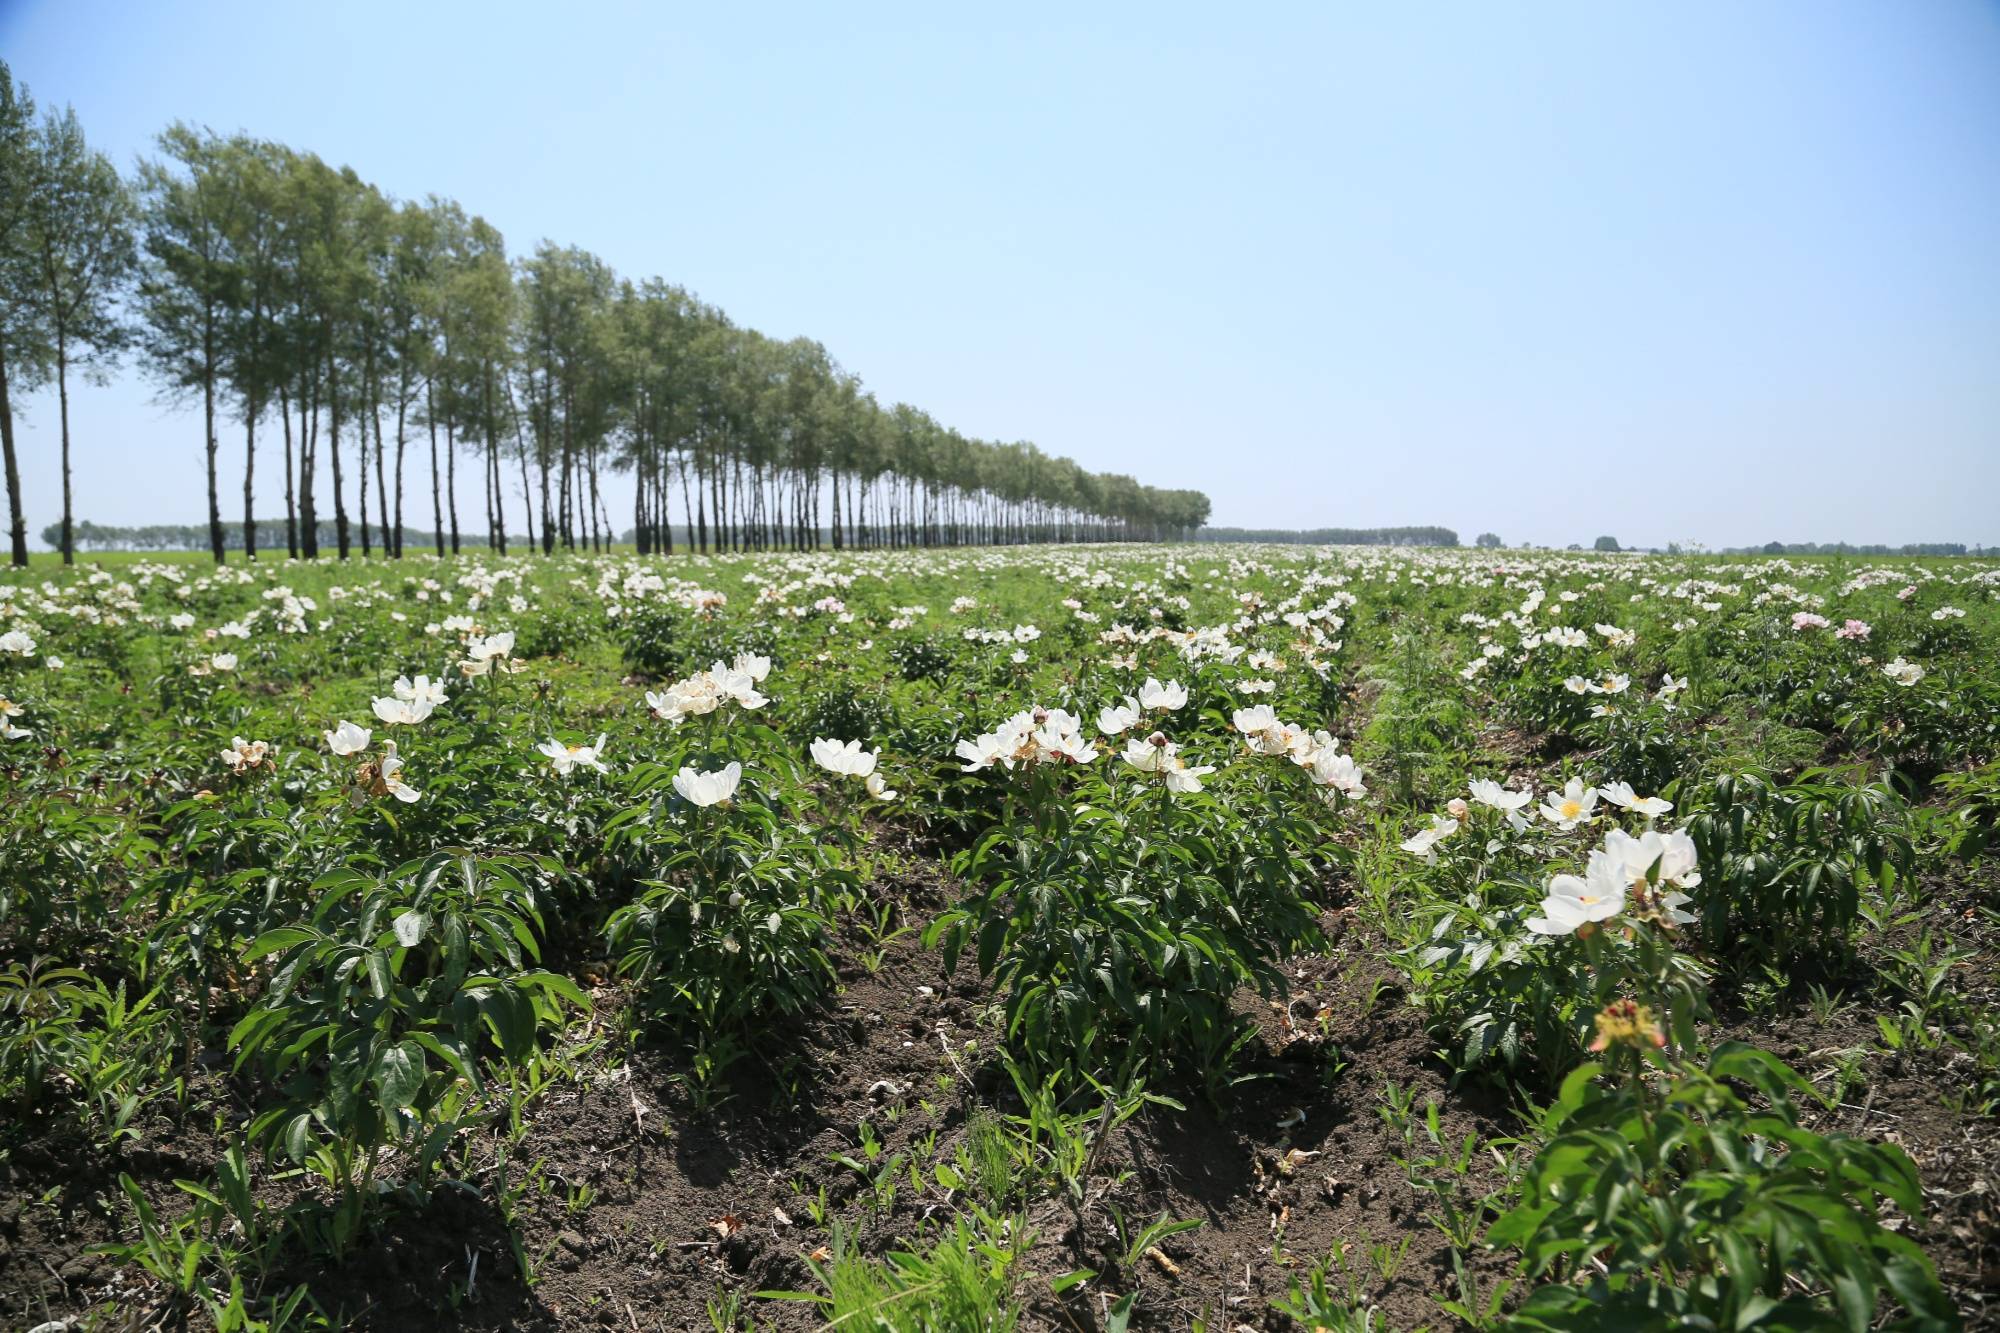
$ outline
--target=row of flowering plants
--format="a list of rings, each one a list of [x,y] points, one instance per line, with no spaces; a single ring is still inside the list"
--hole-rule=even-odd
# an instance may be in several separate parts
[[[1366,796],[1363,773],[1332,736],[1286,725],[1264,704],[1235,710],[1230,731],[1205,735],[1186,686],[1148,677],[1133,694],[1099,708],[1094,725],[1060,707],[1030,708],[957,745],[964,771],[1002,784],[1001,817],[954,865],[975,891],[929,926],[949,969],[965,951],[1000,990],[1008,1038],[1039,1065],[1088,1076],[1117,1064],[1182,1063],[1214,1087],[1227,1083],[1232,1057],[1248,1038],[1248,1024],[1231,1006],[1246,984],[1264,996],[1283,990],[1285,958],[1321,943],[1318,915],[1332,854],[1327,828],[1343,803]]]
[[[1363,912],[1454,1073],[1550,1100],[1486,1239],[1518,1256],[1525,1283],[1497,1307],[1528,1326],[1581,1326],[1587,1306],[1743,1327],[1812,1311],[1938,1319],[1935,1276],[1887,1223],[1912,1208],[1911,1165],[1892,1149],[1805,1130],[1797,1082],[1763,1056],[1711,1043],[1714,986],[1738,992],[1777,970],[1837,981],[1926,870],[1925,784],[1963,793],[1952,846],[1975,855],[1992,820],[1973,761],[1992,759],[1990,569],[1811,571],[1777,562],[1656,562],[1545,554],[1161,550],[862,554],[812,557],[414,561],[393,570],[224,569],[145,561],[0,590],[0,1093],[40,1112],[66,1103],[96,1143],[127,1141],[207,1068],[228,1067],[242,1102],[214,1199],[233,1198],[235,1236],[263,1225],[232,1183],[255,1174],[296,1194],[283,1233],[341,1258],[397,1208],[468,1172],[468,1147],[496,1125],[513,1135],[570,1046],[613,1025],[658,1049],[706,1093],[753,1061],[780,1061],[839,997],[851,923],[902,921],[939,973],[984,980],[998,1062],[1072,1112],[1104,1090],[1192,1085],[1220,1105],[1261,1057],[1257,1026],[1341,913]],[[939,850],[953,892],[918,909],[893,899],[884,867],[911,845]],[[1618,1199],[1581,1197],[1588,1178],[1618,1181]],[[1782,746],[1818,748],[1807,763],[1772,763]]]

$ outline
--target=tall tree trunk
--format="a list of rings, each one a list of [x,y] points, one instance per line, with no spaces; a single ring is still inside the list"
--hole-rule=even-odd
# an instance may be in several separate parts
[[[369,501],[369,466],[370,446],[367,416],[365,412],[357,420],[357,437],[360,534],[362,554],[365,560],[372,552]]]
[[[542,549],[546,556],[553,553],[556,536],[552,513],[549,471],[550,452],[548,436],[546,430],[537,441],[537,459],[539,467],[540,496],[541,500]],[[545,398],[545,428],[548,421],[548,408]]]
[[[446,482],[450,528],[451,553],[455,556],[461,552],[461,538],[456,501],[455,478],[455,459],[456,451],[454,435],[455,417],[447,419],[446,458],[447,477]]]
[[[397,411],[394,504],[394,557],[399,560],[404,556],[404,464],[406,444],[406,417],[409,394],[408,371],[404,370],[400,381]]]
[[[299,556],[298,529],[295,501],[293,459],[293,444],[291,427],[289,390],[281,386],[280,391],[281,420],[284,432],[285,498],[288,558],[295,559]]]
[[[11,561],[14,566],[25,567],[28,562],[26,527],[22,505],[21,490],[6,369],[4,340],[0,340],[0,453],[4,454],[5,482],[8,496]]]
[[[596,445],[592,445],[588,451],[588,477],[591,507],[592,552],[599,552],[599,514],[604,509],[599,486]],[[606,532],[602,548],[608,550],[610,533]],[[605,527],[609,526],[607,519]]]
[[[702,457],[696,454],[696,483],[697,505],[696,520],[699,537],[699,554],[707,554],[709,547],[707,516],[707,502],[711,488],[705,475]]]
[[[666,450],[660,450],[660,454],[657,490],[661,493],[657,503],[660,516],[660,544],[666,548],[666,554],[674,554],[674,497],[670,492],[670,484],[666,470]]]
[[[524,543],[527,550],[531,555],[536,545],[533,495],[525,450],[518,449],[519,437],[517,428],[517,455],[520,468],[524,509]]]
[[[382,553],[386,559],[395,554],[396,538],[392,535],[389,525],[389,497],[385,478],[384,449],[378,388],[370,414],[375,430],[375,467],[377,487],[377,504]]]
[[[445,533],[438,457],[434,391],[434,379],[427,376],[426,391],[426,414],[428,421],[433,498],[435,551],[440,558],[445,554]]]
[[[299,443],[300,459],[299,490],[301,550],[305,559],[314,560],[318,555],[318,527],[316,493],[316,453],[318,418],[317,387],[308,372],[302,372],[300,398],[300,426]]]
[[[493,501],[493,516],[496,549],[504,556],[508,551],[504,513],[504,482],[498,450],[497,414],[493,400],[493,372],[489,362],[482,387],[482,400]]]
[[[225,547],[219,501],[217,470],[218,441],[215,426],[215,360],[213,344],[213,316],[205,312],[203,344],[203,383],[205,443],[210,530],[212,554],[217,564],[225,563]]]
[[[254,488],[255,440],[258,409],[254,392],[246,396],[245,420],[246,438],[246,460],[244,480],[244,544],[246,561],[256,560],[256,524],[254,512]]]
[[[344,490],[341,465],[339,426],[340,422],[338,373],[330,339],[327,357],[328,381],[329,437],[335,512],[336,541],[339,558],[344,561],[350,557],[351,551],[349,516],[344,504]]]
[[[646,470],[643,461],[635,457],[634,475],[635,479],[633,519],[634,523],[634,538],[637,554],[644,557],[652,553],[652,545],[647,525],[647,499]]]
[[[67,367],[66,332],[58,323],[57,332],[57,365],[58,375],[63,505],[60,546],[64,565],[74,565],[74,530],[70,439],[66,374]]]

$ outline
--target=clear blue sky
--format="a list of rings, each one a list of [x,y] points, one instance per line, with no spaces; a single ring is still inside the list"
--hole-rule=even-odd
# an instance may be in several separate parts
[[[43,104],[73,103],[93,139],[128,165],[172,118],[269,136],[349,165],[395,196],[449,195],[497,224],[517,253],[544,236],[594,249],[624,274],[679,281],[766,333],[817,337],[885,401],[910,400],[972,435],[1030,439],[1090,466],[1210,493],[1217,522],[1258,527],[1438,523],[1521,541],[1957,540],[2000,544],[2000,7],[1961,0],[1690,4],[986,7],[908,5],[157,4],[0,0],[0,51]],[[130,373],[75,395],[79,515],[110,523],[202,518],[199,419],[163,410]],[[53,394],[31,399],[24,438],[31,528],[59,516]],[[240,494],[240,434],[223,443]]]

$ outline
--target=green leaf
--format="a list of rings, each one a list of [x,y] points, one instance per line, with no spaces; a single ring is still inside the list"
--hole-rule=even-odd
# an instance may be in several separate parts
[[[244,962],[252,962],[319,937],[314,932],[300,927],[282,927],[266,933],[253,942],[244,954]]]
[[[426,1073],[423,1046],[413,1040],[407,1040],[383,1051],[379,1059],[374,1081],[383,1108],[399,1110],[410,1106],[422,1089]]]
[[[405,948],[413,948],[422,940],[430,920],[424,913],[411,909],[398,916],[393,923],[393,930],[399,944]]]

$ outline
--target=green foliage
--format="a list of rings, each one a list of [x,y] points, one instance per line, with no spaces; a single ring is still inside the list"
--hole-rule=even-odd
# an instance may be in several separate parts
[[[771,1291],[757,1293],[762,1299],[809,1302],[819,1306],[827,1328],[865,1328],[885,1333],[935,1333],[936,1329],[972,1333],[1009,1333],[1018,1326],[1022,1313],[1013,1293],[1020,1257],[1034,1237],[1018,1217],[1007,1226],[983,1213],[955,1219],[927,1249],[892,1250],[884,1260],[873,1260],[855,1251],[850,1233],[837,1224],[833,1227],[829,1258],[806,1260],[824,1290],[821,1294]]]
[[[334,1190],[333,1243],[342,1249],[351,1241],[373,1196],[375,1170],[383,1148],[396,1147],[410,1187],[421,1189],[455,1136],[476,1114],[488,1062],[533,1063],[546,1033],[560,1027],[566,1006],[589,1007],[576,983],[555,973],[523,968],[539,954],[540,915],[531,882],[536,866],[461,853],[439,853],[382,875],[351,868],[322,877],[314,886],[318,903],[307,923],[270,930],[251,945],[244,959],[275,966],[266,992],[229,1035],[240,1067],[254,1060],[282,1097],[252,1121],[248,1134],[254,1142],[310,1168]]]
[[[661,765],[641,764],[628,775],[628,792],[639,804],[628,815],[652,808],[662,823],[671,819],[683,835],[658,840],[658,867],[641,880],[642,893],[610,916],[606,934],[620,968],[645,987],[650,1018],[698,1034],[722,1056],[769,1021],[800,1013],[815,1004],[833,983],[833,972],[824,937],[828,926],[823,895],[839,884],[831,854],[811,832],[787,821],[779,809],[742,789],[729,805],[698,809],[671,797],[672,773]]]
[[[949,967],[966,948],[1002,993],[1008,1038],[1038,1067],[1090,1073],[1133,1061],[1182,1062],[1219,1088],[1250,1029],[1231,1007],[1235,993],[1248,984],[1266,996],[1284,993],[1283,959],[1320,938],[1309,895],[1312,866],[1321,854],[1313,820],[1290,811],[1269,786],[1256,799],[1270,812],[1256,840],[1246,842],[1228,807],[1205,793],[1177,795],[1134,774],[1116,784],[1085,770],[1070,791],[1052,769],[1029,773],[1014,814],[957,859],[953,868],[977,890],[932,923],[926,941],[941,943]]]
[[[1914,868],[1915,850],[1903,826],[1903,802],[1886,783],[1848,782],[1831,770],[1813,770],[1782,786],[1751,774],[1727,775],[1683,794],[1689,813],[1685,831],[1694,839],[1704,871],[1700,899],[1704,943],[1716,955],[1741,961],[1779,961],[1807,955],[1834,962],[1847,957],[1866,886],[1886,891]]]
[[[1810,1085],[1774,1057],[1738,1043],[1719,1047],[1705,1067],[1676,1067],[1662,1093],[1633,1078],[1608,1091],[1595,1083],[1601,1067],[1582,1065],[1567,1078],[1553,1116],[1557,1132],[1522,1176],[1520,1200],[1486,1233],[1489,1244],[1519,1249],[1523,1275],[1539,1284],[1506,1322],[1519,1329],[1812,1328],[1951,1329],[1959,1323],[1917,1244],[1882,1224],[1889,1209],[1913,1216],[1924,1208],[1915,1169],[1899,1148],[1806,1130],[1798,1124],[1791,1097],[1813,1095]]]

